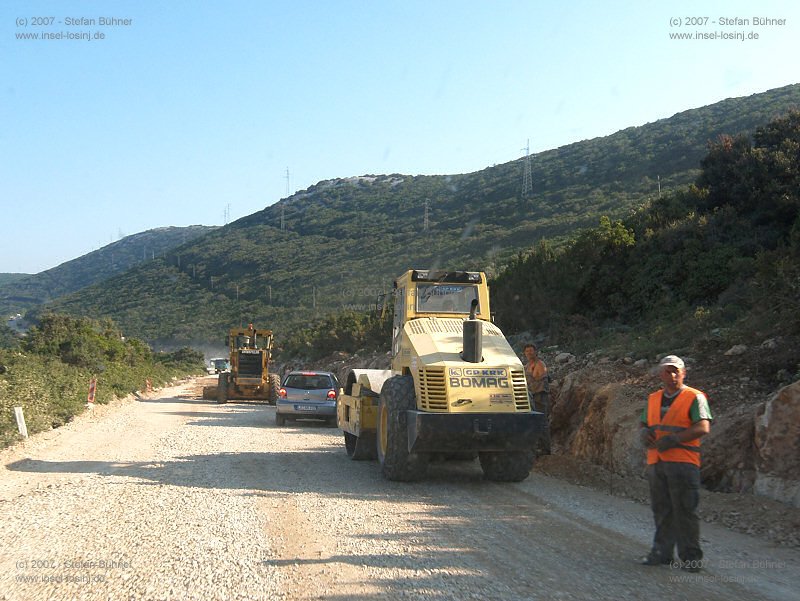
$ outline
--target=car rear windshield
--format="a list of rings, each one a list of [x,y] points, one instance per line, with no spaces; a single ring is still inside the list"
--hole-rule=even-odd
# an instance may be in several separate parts
[[[290,388],[299,388],[308,390],[325,389],[329,389],[333,388],[331,380],[328,375],[318,375],[292,374],[285,379],[284,386]]]

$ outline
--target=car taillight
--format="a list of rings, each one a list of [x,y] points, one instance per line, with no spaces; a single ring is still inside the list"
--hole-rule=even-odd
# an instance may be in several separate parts
[[[285,398],[287,397],[287,393],[285,388],[281,388],[279,391],[279,395],[281,398]]]
[[[336,399],[336,391],[332,389],[330,390],[329,390],[327,394],[327,398],[331,400]]]

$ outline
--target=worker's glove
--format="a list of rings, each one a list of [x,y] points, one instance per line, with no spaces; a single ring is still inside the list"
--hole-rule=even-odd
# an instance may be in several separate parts
[[[646,448],[652,448],[655,442],[653,429],[648,427],[641,427],[639,435],[642,446]]]
[[[671,449],[680,445],[680,442],[675,434],[667,434],[658,440],[656,444],[658,451],[665,451]]]

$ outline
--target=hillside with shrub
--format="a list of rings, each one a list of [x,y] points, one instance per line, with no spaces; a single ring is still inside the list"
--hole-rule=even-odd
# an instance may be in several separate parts
[[[604,137],[573,144],[531,156],[534,194],[521,197],[522,159],[471,174],[439,176],[371,175],[325,181],[166,253],[163,259],[149,262],[50,304],[53,310],[113,319],[128,331],[151,342],[218,341],[231,325],[251,323],[276,329],[278,341],[296,338],[298,331],[344,310],[363,314],[390,287],[393,277],[410,267],[481,269],[496,277],[510,261],[512,267],[534,247],[544,244],[546,253],[561,251],[575,231],[596,226],[604,215],[610,232],[597,235],[617,236],[616,223],[646,209],[662,189],[661,212],[672,210],[670,203],[693,202],[685,188],[697,180],[709,143],[724,135],[749,137],[756,128],[800,105],[800,86],[795,85],[748,97],[728,100]],[[603,318],[635,309],[621,306],[624,291],[611,290],[610,310],[602,309],[607,300],[591,296],[602,293],[603,270],[584,270],[585,260],[559,276],[565,286],[581,290],[586,298],[566,297],[569,303],[589,301],[593,314]],[[587,257],[606,248],[584,236]],[[699,259],[711,265],[727,251],[715,247],[712,254]],[[637,290],[639,305],[653,300],[653,290]],[[696,276],[694,286],[716,289],[720,286]],[[647,233],[634,231],[634,248],[639,248]],[[521,328],[528,325],[511,316],[509,323]],[[659,228],[659,223],[643,224],[644,230]],[[597,279],[597,290],[584,284]],[[620,256],[628,253],[623,239]]]
[[[760,367],[768,379],[781,372],[789,378],[800,378],[800,112],[795,111],[756,129],[753,135],[722,136],[710,144],[694,183],[636,207],[622,220],[602,216],[595,227],[582,229],[561,245],[544,239],[527,251],[521,251],[490,280],[492,308],[502,329],[509,334],[525,332],[546,344],[566,346],[577,352],[603,351],[618,356],[653,356],[667,348],[690,353],[709,348],[725,349],[741,340],[783,337],[787,352]],[[388,350],[387,322],[375,310],[361,314],[339,313],[294,332],[284,349],[290,353],[313,360],[333,351]]]
[[[0,286],[12,283],[28,276],[30,274],[16,273],[0,273]]]
[[[163,257],[166,252],[175,247],[186,243],[215,229],[209,226],[190,226],[186,227],[163,227],[128,236],[85,255],[36,274],[0,274],[0,313],[16,314],[105,280],[114,275],[122,273],[137,265]]]
[[[800,112],[794,111],[757,129],[753,135],[722,136],[710,146],[695,184],[646,203],[624,219],[602,218],[598,227],[585,230],[558,249],[544,240],[528,253],[520,253],[493,281],[494,308],[502,327],[510,331],[525,330],[542,333],[549,339],[565,341],[577,345],[614,330],[628,347],[686,348],[704,337],[723,340],[730,331],[800,336]],[[799,370],[797,357],[786,367],[794,372]]]
[[[163,385],[176,377],[205,372],[202,353],[186,348],[170,353],[153,353],[148,345],[138,339],[125,337],[111,320],[100,321],[55,314],[46,314],[41,317],[39,325],[31,329],[25,338],[17,339],[9,335],[2,337],[0,347],[0,448],[19,439],[13,408],[22,406],[29,434],[61,426],[83,410],[86,404],[90,379],[96,378],[97,383],[95,403],[105,404],[115,397],[122,397],[145,388],[147,379],[155,386]]]

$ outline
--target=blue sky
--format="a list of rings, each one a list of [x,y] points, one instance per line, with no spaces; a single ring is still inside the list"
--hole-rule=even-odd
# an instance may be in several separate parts
[[[223,223],[227,206],[232,221],[282,199],[290,194],[326,179],[376,173],[437,174],[466,173],[521,157],[528,138],[532,153],[607,134],[731,97],[748,95],[800,81],[800,3],[789,1],[600,2],[535,0],[330,0],[154,2],[62,0],[58,2],[4,0],[0,5],[0,250],[0,272],[39,272],[96,249],[122,236],[161,226]],[[670,33],[744,33],[745,40],[675,40]],[[88,35],[91,39],[20,39],[22,33]],[[129,25],[101,26],[100,17],[132,20]],[[754,25],[753,17],[785,19],[785,24]],[[750,20],[748,25],[719,25],[720,18]],[[95,19],[94,25],[66,25],[67,19]]]

